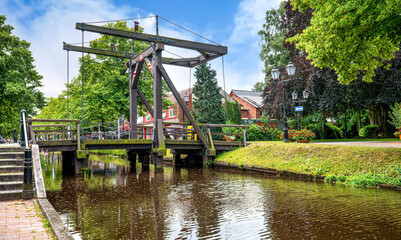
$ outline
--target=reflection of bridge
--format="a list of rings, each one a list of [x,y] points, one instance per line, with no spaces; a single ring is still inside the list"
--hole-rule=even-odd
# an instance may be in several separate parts
[[[153,139],[141,139],[145,135],[153,135],[154,127],[150,125],[143,126],[137,125],[137,129],[135,133],[140,139],[87,139],[81,139],[80,130],[80,120],[44,119],[28,119],[29,139],[38,145],[41,150],[50,152],[61,151],[64,157],[68,159],[81,158],[85,158],[85,150],[91,150],[114,149],[126,149],[129,161],[136,162],[137,156],[145,169],[148,168],[150,159],[152,164],[160,167],[164,161],[156,161],[152,156],[162,157],[166,155],[166,149],[168,149],[173,153],[175,164],[179,165],[184,163],[181,158],[181,154],[185,154],[188,156],[187,160],[192,164],[200,164],[213,158],[217,152],[227,151],[239,147],[246,146],[245,126],[241,125],[199,124],[200,128],[204,130],[202,133],[207,141],[207,149],[202,141],[198,140],[198,136],[194,130],[184,123],[165,123],[158,128],[164,130],[159,133],[160,146],[155,146]],[[213,140],[217,136],[223,136],[229,141]],[[237,141],[230,141],[237,137]],[[222,128],[226,133],[221,132]],[[42,124],[33,124],[38,122]]]

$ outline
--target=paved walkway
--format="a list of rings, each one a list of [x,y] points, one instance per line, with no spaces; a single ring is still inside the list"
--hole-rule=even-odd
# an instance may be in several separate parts
[[[41,240],[52,239],[50,233],[46,232],[47,230],[44,226],[44,219],[41,215],[41,211],[38,212],[39,206],[35,209],[35,205],[36,207],[34,200],[17,200],[13,201],[0,201],[0,240],[23,239],[29,239],[31,240],[36,239]]]
[[[361,141],[362,142],[317,142],[313,144],[321,144],[336,145],[355,146],[374,147],[382,147],[397,148],[401,148],[401,142],[399,141],[368,141],[370,142],[366,141],[365,142]]]

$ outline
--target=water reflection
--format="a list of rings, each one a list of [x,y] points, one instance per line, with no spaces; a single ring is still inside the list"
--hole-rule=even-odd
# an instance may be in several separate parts
[[[354,188],[270,178],[254,174],[203,169],[176,169],[166,167],[163,173],[153,171],[129,173],[129,166],[126,162],[118,160],[118,164],[108,159],[108,163],[91,160],[89,169],[74,177],[62,177],[61,172],[61,162],[56,157],[45,169],[45,182],[49,200],[62,217],[65,223],[76,238],[81,239],[399,239],[401,235],[401,193],[374,189]]]

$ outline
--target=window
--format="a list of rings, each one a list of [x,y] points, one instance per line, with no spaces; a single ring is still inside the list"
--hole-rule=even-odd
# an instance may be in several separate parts
[[[167,118],[166,117],[166,111],[163,111],[162,116],[163,119]]]
[[[146,120],[147,122],[151,120],[150,115],[149,113],[146,117]]]
[[[174,109],[169,109],[169,116],[170,118],[175,116],[174,113]]]

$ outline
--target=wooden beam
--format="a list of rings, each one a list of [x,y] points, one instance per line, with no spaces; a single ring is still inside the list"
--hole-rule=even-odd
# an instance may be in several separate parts
[[[166,45],[184,48],[193,50],[202,51],[213,53],[217,54],[221,56],[227,54],[227,47],[225,46],[210,44],[179,39],[162,36],[142,33],[111,28],[83,23],[76,23],[76,29],[103,34],[120,37],[149,42],[155,43],[157,42],[162,43]]]
[[[98,55],[109,56],[119,58],[130,59],[136,56],[134,55],[136,54],[131,53],[115,51],[102,49],[98,49],[94,48],[84,47],[83,49],[85,53],[89,53]],[[63,50],[71,51],[82,52],[82,47],[80,46],[74,46],[69,44],[63,43]]]
[[[140,97],[142,101],[145,105],[147,109],[151,115],[153,117],[154,117],[153,110],[151,106],[147,100],[146,97],[139,87],[137,89],[138,91],[137,92]]]
[[[73,119],[34,119],[31,118],[27,119],[27,121],[32,122],[72,122],[79,123],[80,121],[81,120]]]
[[[133,72],[134,76],[133,76],[131,88],[132,88],[136,89],[138,86],[139,79],[141,74],[142,67],[144,63],[144,61],[141,61],[137,63]]]
[[[201,131],[195,120],[193,118],[178,92],[175,87],[161,63],[157,67],[158,69],[161,73],[164,79],[180,106],[183,110],[191,124],[195,130],[199,138],[207,148],[209,148],[209,144],[207,140]]]

